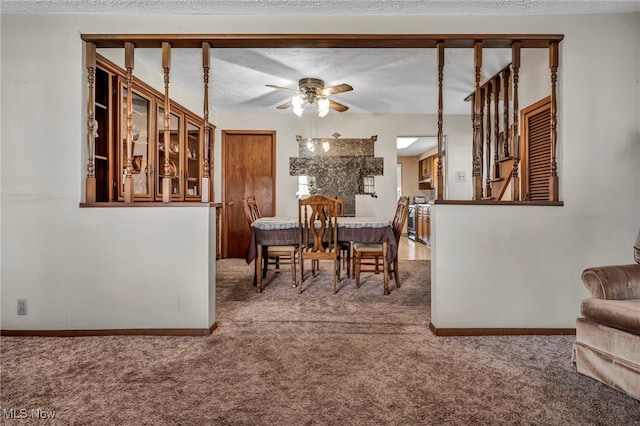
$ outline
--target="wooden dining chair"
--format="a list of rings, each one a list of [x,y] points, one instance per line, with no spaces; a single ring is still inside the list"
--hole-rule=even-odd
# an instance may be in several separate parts
[[[399,288],[400,284],[398,266],[398,259],[397,255],[390,263],[386,260],[387,242],[381,243],[352,243],[352,257],[354,265],[354,273],[357,287],[360,287],[360,278],[361,272],[369,272],[380,273],[380,260],[382,261],[384,280],[384,294],[389,295],[389,278],[392,272],[395,280],[396,287]],[[398,202],[392,223],[392,227],[397,245],[400,239],[401,234],[408,215],[409,205],[409,197],[403,195]]]
[[[299,222],[299,256],[300,280],[297,292],[302,293],[302,284],[304,280],[304,260],[311,260],[312,276],[316,276],[319,269],[319,261],[324,260],[333,260],[333,293],[337,293],[337,281],[340,275],[340,267],[339,256],[340,246],[338,241],[337,224],[338,203],[335,198],[319,195],[312,195],[298,200]]]
[[[270,264],[275,266],[277,272],[280,268],[280,263],[291,264],[292,282],[293,287],[297,286],[296,271],[296,259],[297,247],[294,245],[278,245],[276,246],[263,246],[262,258],[263,262],[260,269],[262,273],[262,278],[266,278],[267,271]],[[243,202],[245,214],[250,227],[254,221],[262,217],[254,195],[250,195],[243,198]],[[257,276],[254,275],[254,285],[257,284]],[[260,284],[257,289],[259,292],[263,291]]]
[[[351,242],[345,241],[339,241],[340,248],[339,255],[339,259],[341,262],[341,266],[345,269],[347,273],[347,277],[350,278],[352,269],[351,254]],[[344,216],[344,203],[343,199],[336,197],[329,197],[336,199],[337,203],[337,216],[342,217]]]

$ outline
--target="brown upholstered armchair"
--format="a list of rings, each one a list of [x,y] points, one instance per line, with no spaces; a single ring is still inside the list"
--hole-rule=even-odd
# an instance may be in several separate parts
[[[582,301],[581,309],[582,317],[577,319],[576,328],[576,342],[574,350],[574,358],[578,372],[587,375],[624,392],[640,400],[640,231],[634,249],[634,258],[637,264],[595,267],[586,269],[582,275],[582,280],[591,293],[591,297]]]

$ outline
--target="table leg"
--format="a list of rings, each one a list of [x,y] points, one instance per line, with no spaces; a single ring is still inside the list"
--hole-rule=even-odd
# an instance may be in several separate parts
[[[255,260],[255,275],[257,278],[257,286],[256,291],[260,293],[262,292],[262,271],[261,271],[263,259],[263,249],[262,245],[257,245],[257,257]]]

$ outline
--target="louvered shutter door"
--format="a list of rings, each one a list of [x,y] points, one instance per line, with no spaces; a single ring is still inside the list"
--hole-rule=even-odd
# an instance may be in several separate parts
[[[528,117],[528,194],[530,200],[549,200],[549,183],[551,156],[550,141],[550,109],[546,109]]]

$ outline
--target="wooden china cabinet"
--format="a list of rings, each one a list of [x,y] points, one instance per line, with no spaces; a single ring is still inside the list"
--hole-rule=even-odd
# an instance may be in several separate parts
[[[132,150],[131,154],[133,170],[134,201],[162,202],[162,181],[165,174],[165,159],[168,154],[168,173],[171,177],[171,201],[202,201],[205,149],[204,144],[204,125],[203,118],[170,100],[169,129],[169,140],[165,141],[164,114],[164,95],[135,78],[131,88],[132,98]],[[96,156],[96,202],[124,201],[124,187],[128,157],[126,136],[127,132],[127,118],[126,109],[128,93],[125,71],[98,55],[97,60],[95,84]],[[213,145],[215,126],[209,123],[209,145],[210,176],[213,176]],[[213,200],[213,179],[210,178],[208,192]]]
[[[187,112],[170,112],[170,134],[168,144],[164,139],[164,128],[157,128],[158,152],[156,188],[156,199],[162,199],[162,179],[165,172],[165,161],[168,152],[169,164],[169,173],[171,177],[171,183],[172,199],[180,200],[199,201],[201,197],[201,185],[203,174],[202,160],[203,156],[203,129],[199,123],[198,118]],[[164,123],[164,110],[163,106],[158,106],[157,122]]]

